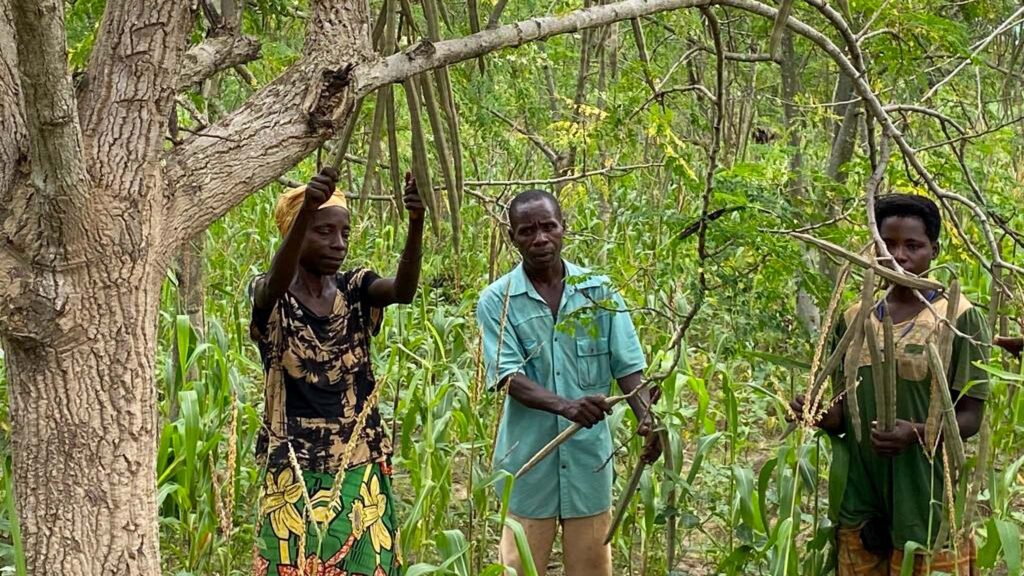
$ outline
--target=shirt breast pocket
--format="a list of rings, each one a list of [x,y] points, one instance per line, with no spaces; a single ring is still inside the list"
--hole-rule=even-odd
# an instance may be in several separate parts
[[[905,380],[917,382],[925,380],[930,375],[930,370],[927,353],[924,345],[917,343],[907,343],[902,350],[902,354],[898,354],[897,365],[899,378]]]
[[[610,365],[608,337],[600,337],[596,338],[576,339],[576,355],[578,382],[581,389],[600,389],[608,387],[612,378]]]

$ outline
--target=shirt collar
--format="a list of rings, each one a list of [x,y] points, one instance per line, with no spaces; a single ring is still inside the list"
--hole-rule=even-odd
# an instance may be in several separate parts
[[[578,282],[567,282],[565,290],[569,293],[582,289],[595,287],[601,285],[602,279],[594,274],[587,268],[581,267],[563,259],[567,279],[573,277],[587,277],[583,280]],[[527,294],[536,294],[536,290],[526,274],[521,262],[511,274],[509,291],[512,296]]]

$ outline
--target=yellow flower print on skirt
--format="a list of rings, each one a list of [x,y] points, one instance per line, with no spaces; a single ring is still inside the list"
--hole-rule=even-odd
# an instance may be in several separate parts
[[[256,546],[254,574],[260,576],[393,576],[401,574],[401,560],[397,550],[398,528],[391,501],[390,466],[382,462],[348,469],[338,499],[330,501],[334,475],[314,472],[303,472],[303,479],[310,498],[311,510],[306,514],[301,485],[296,482],[290,469],[267,471],[260,509],[260,523]],[[305,530],[304,573],[299,571],[299,545],[301,532]],[[314,522],[320,525],[322,538],[318,538]]]

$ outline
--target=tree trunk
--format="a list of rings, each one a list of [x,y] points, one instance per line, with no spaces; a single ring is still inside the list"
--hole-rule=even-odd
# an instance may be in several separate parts
[[[43,325],[58,319],[48,343],[6,336],[3,341],[9,377],[14,481],[18,489],[17,509],[24,539],[28,574],[97,575],[156,575],[160,573],[155,488],[156,413],[153,380],[159,281],[145,277],[146,267],[131,265],[121,268],[114,277],[81,268],[66,278],[54,277],[56,291],[86,295],[63,312],[36,301],[37,316],[25,319]]]

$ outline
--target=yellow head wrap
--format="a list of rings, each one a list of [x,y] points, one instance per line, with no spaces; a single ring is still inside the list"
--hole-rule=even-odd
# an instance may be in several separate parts
[[[286,191],[278,197],[274,212],[274,218],[281,235],[285,236],[290,229],[303,204],[306,186],[301,186]],[[317,209],[319,210],[332,206],[336,206],[347,209],[347,201],[343,193],[335,191],[333,195]]]

